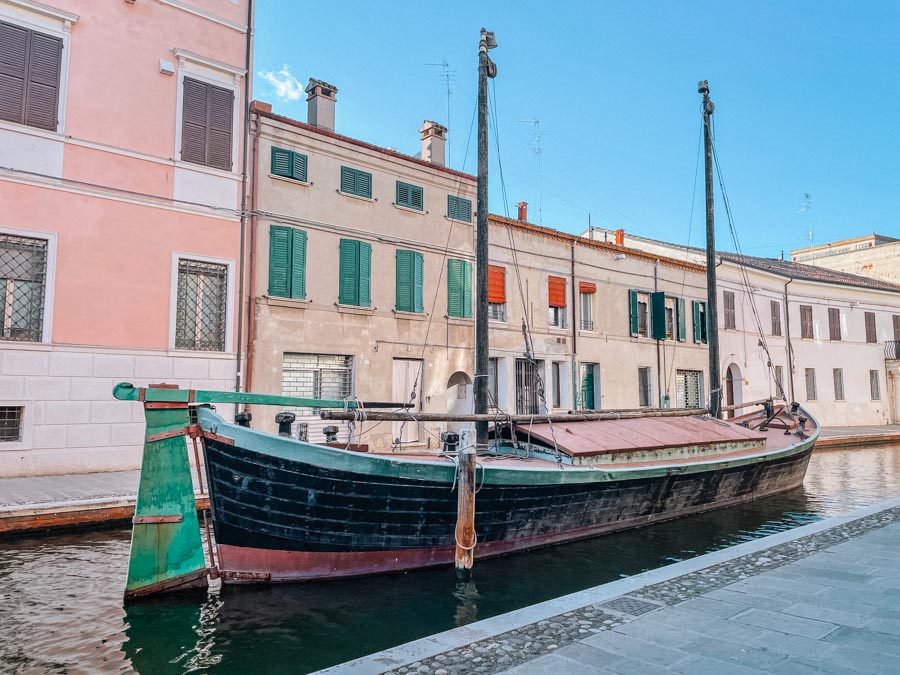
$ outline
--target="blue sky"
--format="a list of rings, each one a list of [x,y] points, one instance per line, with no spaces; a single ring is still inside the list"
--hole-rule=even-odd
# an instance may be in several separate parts
[[[708,78],[715,107],[717,148],[742,247],[746,253],[770,256],[809,244],[806,213],[800,213],[804,191],[813,194],[812,223],[816,243],[875,232],[900,238],[900,2],[664,2],[660,1],[415,3],[401,1],[322,3],[264,0],[257,3],[254,98],[271,102],[276,112],[306,121],[306,104],[302,89],[311,76],[338,86],[336,131],[413,155],[419,151],[418,127],[425,118],[447,124],[448,110],[443,68],[425,64],[447,62],[452,72],[449,118],[451,166],[475,173],[475,135],[469,132],[475,109],[478,32],[482,25],[495,32],[499,46],[491,55],[500,70],[493,85],[500,153],[492,138],[490,210],[514,215],[516,201],[529,202],[529,220],[573,233],[586,229],[589,216],[594,226],[622,228],[641,235],[700,245],[703,237],[702,165],[691,225],[691,209],[700,129],[698,81]],[[732,249],[721,202],[717,195],[717,227],[719,248]],[[542,154],[540,191],[534,125],[521,120],[540,120]],[[508,205],[503,200],[498,159],[502,162]]]

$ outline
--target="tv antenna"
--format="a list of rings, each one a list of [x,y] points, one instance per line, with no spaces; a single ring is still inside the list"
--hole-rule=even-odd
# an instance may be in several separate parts
[[[425,66],[437,67],[443,69],[439,76],[444,83],[447,101],[447,112],[446,125],[448,129],[451,129],[451,106],[452,86],[455,80],[455,71],[450,68],[450,64],[444,59],[439,63],[426,63]],[[449,168],[450,164],[450,142],[448,137],[445,145],[446,151],[446,163]]]
[[[538,206],[539,224],[542,225],[542,137],[546,132],[540,128],[540,121],[536,119],[523,119],[519,122],[532,125],[534,135],[532,141],[532,145],[538,161]]]
[[[815,200],[812,197],[811,193],[807,192],[803,192],[803,206],[798,213],[807,213],[808,227],[808,238],[811,244],[813,241],[813,230],[811,218],[811,212]]]

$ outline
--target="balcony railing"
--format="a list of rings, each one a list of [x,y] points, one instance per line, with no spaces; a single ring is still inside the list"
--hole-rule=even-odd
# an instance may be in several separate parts
[[[885,360],[900,360],[900,340],[890,340],[885,342]]]

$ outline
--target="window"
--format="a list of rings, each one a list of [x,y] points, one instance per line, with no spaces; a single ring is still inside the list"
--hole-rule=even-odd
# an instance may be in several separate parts
[[[225,351],[227,294],[227,266],[223,264],[184,259],[178,261],[178,277],[176,311],[175,348],[202,351]]]
[[[649,309],[650,295],[636,290],[629,290],[629,303],[630,335],[637,337],[648,337],[649,333]]]
[[[0,22],[0,119],[29,126],[53,131],[57,131],[62,51],[63,43],[61,39],[5,22]]]
[[[706,306],[706,302],[702,301],[692,301],[693,329],[693,341],[696,343],[707,343],[707,329]]]
[[[829,328],[829,339],[833,341],[840,341],[841,339],[840,313],[838,308],[828,308]]]
[[[453,195],[448,195],[448,204],[447,217],[453,219],[471,223],[472,215],[472,201]]]
[[[448,259],[447,263],[448,267],[447,283],[448,291],[448,316],[460,318],[472,318],[472,267],[470,261],[452,259]]]
[[[490,409],[497,409],[500,407],[499,400],[499,359],[495,357],[488,358],[488,404]]]
[[[295,397],[337,400],[342,400],[353,395],[352,376],[352,356],[299,353],[283,353],[282,386],[283,395]],[[317,415],[318,411],[312,408],[292,408],[300,416],[310,416]]]
[[[734,293],[729,291],[723,291],[724,319],[724,329],[735,329],[736,327],[735,298]]]
[[[871,400],[876,401],[881,400],[880,389],[879,370],[870,370],[869,372]]]
[[[341,169],[340,192],[347,194],[368,198],[372,198],[372,174],[367,172],[342,166]]]
[[[900,341],[900,315],[893,315],[892,319],[893,327],[894,341]]]
[[[665,338],[670,340],[675,338],[676,317],[675,298],[665,298],[664,312],[665,320]]]
[[[232,170],[232,133],[234,98],[234,91],[186,77],[183,82],[182,137],[181,160],[228,171]]]
[[[805,368],[805,377],[807,400],[812,401],[817,400],[816,379],[815,369],[811,368]]]
[[[369,243],[346,239],[340,239],[339,293],[339,304],[369,307],[371,303],[370,292],[371,260],[371,247]]]
[[[406,250],[396,250],[396,303],[395,307],[397,311],[417,313],[423,313],[423,255],[418,252]]]
[[[561,407],[561,402],[562,398],[561,393],[562,388],[561,377],[561,364],[558,362],[551,362],[551,374],[552,396],[552,405],[555,409]]]
[[[581,387],[581,392],[580,409],[587,410],[594,410],[598,409],[597,402],[599,398],[597,394],[599,381],[599,365],[590,363],[582,363],[580,366],[579,379]]]
[[[541,414],[538,392],[538,368],[542,366],[542,362],[537,362],[527,359],[516,359],[516,414]]]
[[[488,316],[490,320],[501,321],[506,321],[505,273],[505,267],[493,265],[489,265],[488,270]]]
[[[652,372],[650,367],[638,367],[638,374],[639,396],[639,407],[649,407],[652,405],[651,401],[652,387],[651,376]]]
[[[44,307],[46,289],[48,240],[0,233],[0,337],[4,340],[38,342],[42,340]]]
[[[566,328],[567,323],[566,318],[566,280],[561,277],[550,276],[548,279],[548,302],[549,306],[548,323],[550,327],[562,328]]]
[[[781,317],[780,302],[772,300],[770,303],[771,318],[772,334],[774,336],[782,336]]]
[[[584,331],[594,331],[593,311],[596,288],[595,283],[579,281],[580,328]]]
[[[307,175],[308,159],[306,155],[288,150],[272,147],[271,152],[271,173],[275,175],[292,179],[306,183],[308,179]]]
[[[813,339],[814,335],[813,330],[813,321],[812,306],[808,305],[800,305],[801,338],[809,339]]]
[[[877,341],[876,324],[874,312],[865,312],[864,316],[865,320],[866,343],[876,343]]]
[[[834,395],[836,401],[840,401],[844,400],[843,369],[837,368],[833,370]]]
[[[0,443],[9,442],[17,442],[22,441],[23,407],[19,406],[0,406]]]
[[[399,181],[396,181],[396,196],[395,205],[422,211],[424,209],[423,194],[423,188],[418,186]]]
[[[272,297],[282,297],[298,299],[306,299],[306,282],[305,277],[307,242],[307,235],[305,231],[290,227],[270,225],[269,252],[269,278],[268,295]]]
[[[782,397],[786,398],[786,394],[784,390],[783,367],[777,364],[774,368],[774,375],[776,386],[776,395]]]
[[[703,372],[696,370],[676,370],[676,406],[680,408],[698,408],[702,407],[703,397]]]

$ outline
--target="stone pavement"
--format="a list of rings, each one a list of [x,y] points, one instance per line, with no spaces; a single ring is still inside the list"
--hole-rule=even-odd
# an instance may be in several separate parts
[[[48,502],[59,502],[110,497],[134,497],[137,493],[140,471],[135,471],[13,478],[0,479],[0,506],[33,505]]]
[[[468,625],[327,669],[332,675],[407,674],[508,673],[515,675],[605,673],[710,673],[900,673],[900,498],[889,502],[749,542]]]
[[[822,427],[820,435],[821,438],[830,438],[860,436],[877,436],[900,435],[900,425],[896,424],[890,425],[883,425],[827,427]]]

